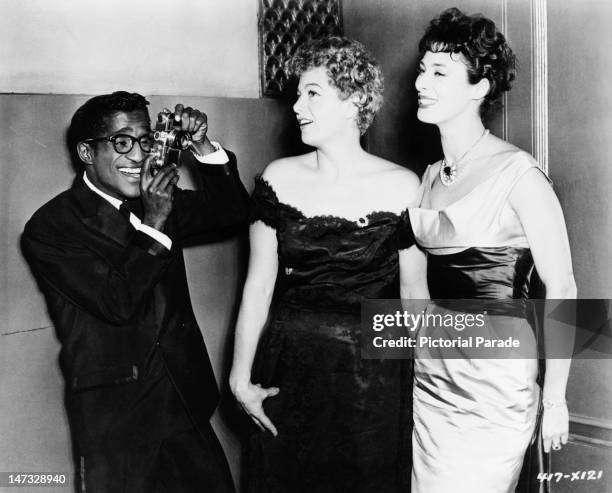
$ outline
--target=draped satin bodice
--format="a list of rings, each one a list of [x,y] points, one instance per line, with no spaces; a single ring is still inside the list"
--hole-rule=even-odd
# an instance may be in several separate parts
[[[357,306],[363,299],[380,298],[395,298],[399,295],[398,276],[398,249],[410,247],[414,242],[407,210],[400,214],[387,211],[372,212],[356,221],[332,215],[308,217],[295,207],[280,202],[270,184],[261,177],[257,177],[252,199],[253,219],[259,220],[276,229],[280,269],[279,286],[281,301],[301,305],[340,307]]]
[[[533,157],[523,151],[517,150],[503,152],[491,157],[491,162],[487,164],[491,175],[486,177],[467,193],[442,209],[438,210],[433,206],[432,191],[441,163],[439,162],[429,166],[424,174],[420,191],[421,196],[420,207],[411,210],[410,217],[417,242],[431,253],[438,254],[449,253],[472,247],[529,247],[528,242],[519,219],[508,200],[513,189],[524,174],[532,168],[539,169]]]
[[[462,197],[440,210],[432,208],[432,188],[439,170],[440,162],[429,166],[424,175],[421,187],[421,206],[417,209],[411,209],[410,216],[417,242],[428,251],[428,280],[431,297],[439,299],[475,298],[484,299],[501,299],[526,298],[529,290],[529,281],[533,268],[533,260],[526,235],[519,218],[509,202],[510,194],[523,175],[532,168],[539,169],[533,157],[519,149],[497,154],[491,158],[489,169],[492,173]]]

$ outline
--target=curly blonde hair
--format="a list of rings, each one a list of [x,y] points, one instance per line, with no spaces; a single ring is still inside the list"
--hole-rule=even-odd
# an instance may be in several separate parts
[[[383,102],[383,95],[384,83],[381,69],[372,56],[361,43],[346,37],[332,36],[313,40],[299,47],[293,56],[288,60],[285,68],[287,74],[291,77],[299,78],[304,71],[319,67],[324,67],[330,80],[330,84],[338,90],[341,98],[346,99],[354,95],[358,95],[356,104],[358,108],[357,127],[362,135],[367,131]]]

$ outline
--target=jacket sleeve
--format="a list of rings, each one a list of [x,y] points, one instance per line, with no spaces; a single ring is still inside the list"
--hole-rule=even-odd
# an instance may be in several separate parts
[[[26,225],[22,240],[22,250],[44,293],[58,296],[110,324],[119,325],[127,324],[140,313],[144,302],[151,296],[154,287],[172,259],[170,252],[144,233],[134,231],[124,249],[115,249],[113,255],[102,255],[103,247],[90,238],[81,235],[69,227],[60,227],[50,218],[34,216]]]
[[[249,196],[239,176],[235,154],[226,150],[230,161],[224,165],[209,165],[198,162],[190,153],[184,153],[185,164],[191,165],[197,170],[199,179],[198,190],[178,190],[173,208],[172,230],[168,234],[182,246],[201,242],[234,233],[247,226],[249,217]]]

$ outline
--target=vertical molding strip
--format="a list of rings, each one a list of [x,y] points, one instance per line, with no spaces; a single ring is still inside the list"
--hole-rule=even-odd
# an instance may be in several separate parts
[[[502,139],[508,141],[508,108],[508,92],[504,91],[502,97]],[[508,27],[508,5],[507,0],[502,0],[501,11],[501,32],[507,36],[509,32]]]
[[[548,163],[548,61],[547,38],[547,23],[546,0],[531,0],[532,53],[532,147],[534,156],[542,169],[547,175],[549,170]]]

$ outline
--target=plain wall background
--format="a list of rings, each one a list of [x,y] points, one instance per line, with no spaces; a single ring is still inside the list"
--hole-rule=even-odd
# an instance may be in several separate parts
[[[257,2],[248,0],[129,0],[30,0],[24,1],[0,0],[0,58],[2,65],[0,72],[0,92],[79,94],[100,94],[114,91],[119,86],[144,94],[197,95],[223,97],[259,97],[257,37]]]
[[[549,37],[549,118],[550,173],[561,201],[568,228],[579,298],[612,298],[612,169],[610,165],[612,150],[612,93],[609,86],[612,75],[612,58],[610,50],[612,43],[612,3],[602,0],[548,1]],[[581,427],[587,436],[592,434],[607,441],[600,445],[590,442],[574,444],[573,455],[561,457],[560,467],[566,470],[595,469],[609,473],[612,460],[612,361],[609,354],[593,352],[594,360],[574,360],[568,386],[568,398],[571,412],[580,416],[589,425]],[[597,484],[582,484],[574,491],[607,492],[612,490],[612,479],[609,475]],[[603,334],[608,340],[612,336],[609,323]],[[573,491],[567,483],[560,491]]]

